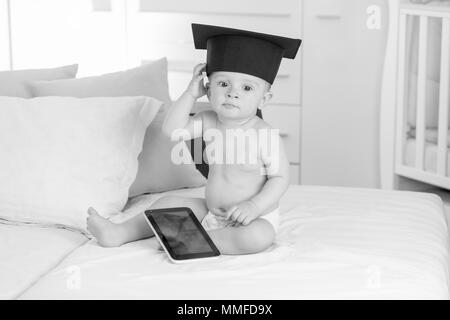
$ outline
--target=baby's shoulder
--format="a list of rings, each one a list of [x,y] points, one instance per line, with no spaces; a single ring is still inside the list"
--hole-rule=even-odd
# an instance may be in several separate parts
[[[217,116],[216,112],[215,112],[212,110],[204,110],[198,113],[198,115],[201,115],[203,117],[216,118]]]
[[[258,117],[257,116],[254,125],[253,123],[253,128],[257,130],[264,129],[265,129],[269,130],[274,129],[271,125],[262,119]]]
[[[258,120],[254,122],[253,129],[257,132],[257,136],[260,141],[260,142],[265,140],[268,143],[274,143],[273,139],[275,139],[279,141],[280,139],[279,129],[275,128],[271,125],[262,119],[258,118]]]
[[[203,123],[203,128],[207,129],[216,127],[217,119],[217,113],[211,110],[206,110],[197,114],[197,116],[201,118]]]

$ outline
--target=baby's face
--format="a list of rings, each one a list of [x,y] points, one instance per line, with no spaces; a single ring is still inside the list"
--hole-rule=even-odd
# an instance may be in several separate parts
[[[251,75],[240,73],[219,71],[210,75],[208,87],[208,95],[212,108],[218,115],[219,119],[235,121],[243,121],[252,118],[256,113],[258,108],[270,99],[269,84],[262,79]]]

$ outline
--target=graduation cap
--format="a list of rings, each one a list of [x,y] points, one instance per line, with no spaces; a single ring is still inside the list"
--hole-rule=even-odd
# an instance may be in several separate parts
[[[248,74],[261,78],[272,84],[278,71],[282,58],[294,59],[301,44],[301,40],[242,30],[209,25],[197,24],[192,24],[192,28],[194,40],[195,49],[207,49],[207,64],[206,71],[208,75],[217,71],[223,71],[236,72]]]

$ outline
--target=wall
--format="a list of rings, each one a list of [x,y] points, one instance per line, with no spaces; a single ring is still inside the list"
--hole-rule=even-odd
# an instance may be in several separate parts
[[[13,69],[20,69],[54,67],[59,65],[78,63],[79,69],[78,76],[85,76],[99,74],[123,69],[126,64],[126,42],[124,14],[124,0],[118,0],[106,1],[111,5],[110,9],[99,7],[99,1],[83,0],[11,0],[11,29],[13,53]]]
[[[0,0],[0,70],[9,70],[10,66],[10,59],[9,38],[8,15],[8,4],[7,0]]]
[[[379,106],[380,85],[387,32],[387,0],[304,0],[303,89],[302,114],[301,184],[328,185],[362,187],[379,187],[378,150]],[[370,5],[378,5],[381,10],[381,22],[380,29],[367,29],[368,15],[366,11]]]

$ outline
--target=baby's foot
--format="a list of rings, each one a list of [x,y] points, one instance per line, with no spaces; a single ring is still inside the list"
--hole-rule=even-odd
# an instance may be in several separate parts
[[[121,245],[125,243],[123,239],[123,233],[120,225],[113,223],[99,215],[95,209],[89,207],[88,211],[87,226],[88,231],[94,236],[99,244],[104,247],[116,247]]]

